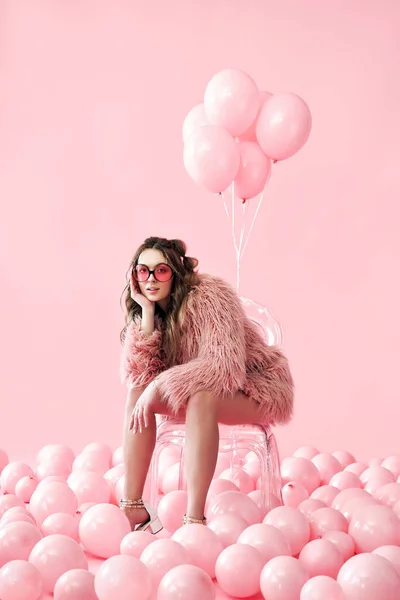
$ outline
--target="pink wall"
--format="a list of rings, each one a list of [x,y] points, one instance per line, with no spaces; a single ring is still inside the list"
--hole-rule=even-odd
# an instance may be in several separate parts
[[[292,424],[278,433],[283,454],[306,442],[330,450],[346,447],[362,458],[398,451],[400,302],[399,269],[399,187],[400,86],[398,81],[400,4],[394,0],[319,1],[217,0],[170,1],[86,0],[3,0],[0,4],[0,403],[0,444],[14,458],[30,456],[45,442],[71,443],[76,450],[96,439],[119,445],[125,393],[118,380],[120,312],[119,298],[131,252],[147,234],[182,237],[188,241],[190,252],[201,259],[201,267],[235,282],[235,259],[224,211],[219,200],[196,187],[183,171],[181,125],[186,112],[201,99],[207,80],[220,69],[231,66],[247,70],[264,90],[297,92],[308,101],[314,120],[312,136],[301,154],[274,169],[266,200],[244,260],[241,292],[272,309],[284,327],[287,351],[297,383],[297,410]]]

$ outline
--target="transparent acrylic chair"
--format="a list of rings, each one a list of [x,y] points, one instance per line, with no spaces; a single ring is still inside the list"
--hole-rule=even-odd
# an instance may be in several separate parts
[[[224,426],[219,424],[220,436],[219,453],[229,453],[230,467],[233,471],[240,468],[243,463],[243,451],[253,452],[259,461],[261,473],[260,488],[261,496],[260,505],[266,512],[279,503],[282,503],[280,465],[279,454],[275,438],[268,426],[254,425]],[[162,421],[158,426],[156,445],[152,461],[151,470],[150,492],[152,505],[156,507],[159,500],[159,490],[160,482],[159,461],[161,454],[165,448],[174,445],[180,449],[179,478],[178,489],[184,489],[184,473],[183,454],[185,443],[185,425],[184,421],[170,419]]]

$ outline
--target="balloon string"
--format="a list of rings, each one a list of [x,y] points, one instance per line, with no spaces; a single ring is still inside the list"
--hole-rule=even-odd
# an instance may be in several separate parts
[[[259,200],[253,219],[248,232],[246,238],[240,258],[242,259],[243,257],[248,244],[251,233],[258,215],[264,197],[266,186],[268,185],[271,175],[271,170],[265,185],[264,189],[261,194]]]

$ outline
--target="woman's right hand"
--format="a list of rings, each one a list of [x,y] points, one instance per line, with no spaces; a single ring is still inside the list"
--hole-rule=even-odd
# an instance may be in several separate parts
[[[154,310],[155,306],[155,302],[151,300],[145,296],[141,293],[135,280],[131,274],[130,283],[130,293],[131,297],[135,302],[141,306],[143,310]]]

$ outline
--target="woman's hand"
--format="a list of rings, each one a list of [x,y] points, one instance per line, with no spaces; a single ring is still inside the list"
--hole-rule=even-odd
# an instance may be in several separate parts
[[[142,433],[143,429],[148,427],[151,410],[153,403],[158,397],[158,391],[154,382],[154,381],[148,385],[137,401],[132,413],[129,429],[135,434],[139,432]]]
[[[145,296],[141,293],[137,283],[131,274],[130,281],[130,292],[131,298],[145,310],[149,309],[154,310],[155,302],[151,300]]]

